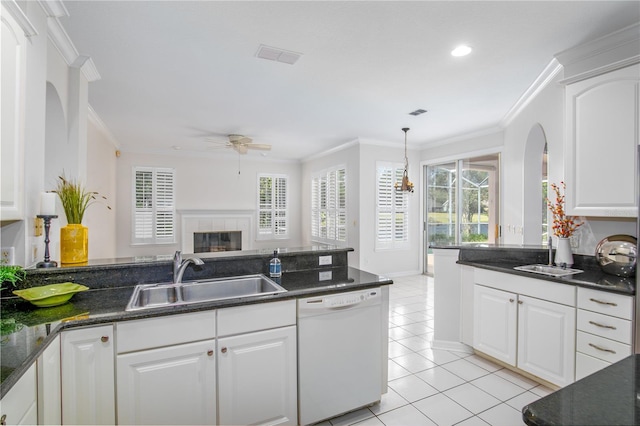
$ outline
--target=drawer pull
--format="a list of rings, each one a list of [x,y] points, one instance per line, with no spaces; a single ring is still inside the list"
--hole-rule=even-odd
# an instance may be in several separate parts
[[[614,326],[600,324],[598,323],[593,321],[589,321],[589,323],[598,327],[615,330],[618,329]]]
[[[614,306],[618,306],[616,303],[603,301],[597,299],[591,298],[589,300],[600,304]]]
[[[7,424],[6,421],[6,416],[7,418],[6,414],[3,414],[0,418],[0,425],[4,425],[3,426]]]
[[[604,352],[608,352],[613,354],[617,354],[616,353],[614,350],[603,348],[591,343],[589,343],[589,347],[590,346],[596,349]]]

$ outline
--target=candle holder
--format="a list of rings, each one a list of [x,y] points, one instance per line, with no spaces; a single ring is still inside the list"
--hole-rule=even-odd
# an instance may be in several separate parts
[[[42,218],[44,222],[45,236],[45,253],[43,262],[38,262],[36,265],[37,268],[42,268],[57,267],[57,261],[50,261],[49,244],[50,240],[49,237],[49,233],[51,224],[51,220],[58,217],[57,215],[37,215],[38,218]]]

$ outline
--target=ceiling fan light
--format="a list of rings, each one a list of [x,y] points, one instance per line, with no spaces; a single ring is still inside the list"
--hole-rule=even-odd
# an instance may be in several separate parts
[[[471,53],[472,49],[472,48],[466,45],[460,45],[455,48],[455,49],[451,51],[451,55],[455,57],[462,57],[467,55]]]

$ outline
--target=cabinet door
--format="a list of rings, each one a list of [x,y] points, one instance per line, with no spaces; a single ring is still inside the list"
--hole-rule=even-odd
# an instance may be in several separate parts
[[[640,109],[638,101],[640,91],[639,87],[640,65],[635,65],[572,84],[566,87],[567,135],[564,156],[565,160],[566,204],[567,213],[573,215],[596,216],[618,216],[637,217],[637,155]]]
[[[0,411],[4,424],[11,425],[33,425],[37,423],[37,411],[36,372],[36,366],[34,363],[13,386],[3,398],[0,402]]]
[[[18,220],[23,219],[23,170],[24,120],[25,80],[27,39],[22,29],[3,5],[1,10],[0,29],[1,33],[0,40],[1,45],[0,54],[0,111],[1,115],[0,162],[0,214],[3,220]]]
[[[517,298],[516,294],[478,285],[474,286],[474,348],[486,354],[511,365],[516,366]]]
[[[62,424],[115,424],[114,350],[113,345],[113,327],[110,325],[97,327],[73,330],[63,332],[61,336],[62,386]]]
[[[204,341],[119,355],[117,359],[118,415],[118,424],[192,424],[211,425],[216,423],[215,352],[215,339]]]
[[[219,424],[229,425],[297,424],[296,326],[280,328],[218,339]]]
[[[519,296],[518,307],[518,358],[517,367],[559,386],[564,386],[574,381],[575,356],[575,308],[525,296]]]
[[[38,424],[61,424],[61,366],[60,338],[58,335],[37,359],[38,395]]]

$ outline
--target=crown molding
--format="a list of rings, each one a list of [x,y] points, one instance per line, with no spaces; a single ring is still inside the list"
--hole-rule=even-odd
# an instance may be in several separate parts
[[[471,139],[477,138],[500,133],[504,132],[504,128],[499,125],[495,125],[493,126],[453,136],[448,138],[435,141],[431,142],[426,142],[421,145],[420,149],[423,150],[450,144],[465,141]]]
[[[640,23],[636,23],[604,36],[558,53],[555,56],[565,69],[565,79],[560,83],[569,84],[640,62]]]
[[[118,141],[113,135],[99,116],[91,106],[90,104],[88,107],[88,120],[93,123],[96,127],[108,140],[116,149],[120,149],[120,145]]]
[[[304,163],[318,159],[335,153],[349,148],[355,146],[359,145],[361,143],[359,137],[348,142],[339,145],[321,152],[305,157],[300,160],[301,163]]]
[[[500,127],[504,128],[508,126],[521,112],[525,108],[531,103],[542,90],[548,86],[551,81],[562,71],[563,67],[555,57],[549,63],[542,72],[509,110],[502,119],[499,124]]]
[[[57,18],[70,16],[68,11],[62,1],[58,0],[39,0],[38,2],[47,15],[49,17],[53,17]]]
[[[15,0],[3,0],[2,5],[8,10],[10,14],[16,21],[20,27],[23,31],[25,36],[28,38],[38,35],[38,32],[34,26],[30,21],[24,12],[20,7]]]
[[[97,81],[101,78],[94,63],[90,57],[79,54],[75,46],[57,17],[48,17],[48,34],[49,38],[60,53],[67,64],[72,67],[80,68],[82,72],[89,82]]]

